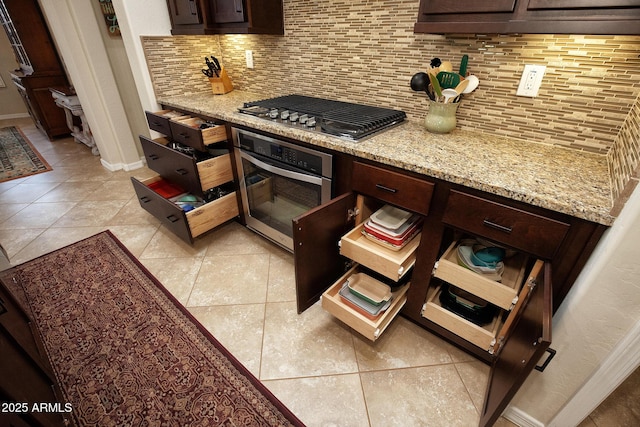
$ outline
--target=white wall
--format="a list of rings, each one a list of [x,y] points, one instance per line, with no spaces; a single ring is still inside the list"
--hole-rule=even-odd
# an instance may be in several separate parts
[[[104,21],[98,21],[91,3],[84,0],[40,0],[41,6],[47,18],[70,77],[74,85],[100,152],[102,164],[110,170],[133,169],[143,166],[138,149],[138,144],[135,132],[131,129],[119,90],[101,34]]]
[[[120,26],[123,40],[143,109],[153,111],[159,108],[156,100],[148,70],[140,37],[144,35],[170,35],[171,25],[166,2],[165,0],[138,0],[134,1],[112,0]]]
[[[21,117],[29,117],[26,107],[17,89],[11,80],[10,75],[11,71],[19,68],[12,49],[4,29],[0,29],[0,77],[3,81],[0,84],[0,119],[9,119]]]
[[[553,318],[552,347],[557,350],[557,355],[543,373],[533,372],[512,402],[512,407],[547,425],[558,413],[591,378],[600,369],[611,371],[614,367],[606,365],[612,351],[625,351],[616,347],[621,340],[633,340],[640,322],[640,234],[640,186],[634,192],[614,224],[605,234],[565,300]],[[602,379],[600,397],[594,401],[595,406],[625,378],[612,378],[607,391],[607,378]],[[628,366],[620,367],[629,375],[637,364],[637,356],[630,354],[617,358],[617,363],[632,362]],[[573,414],[573,421],[580,421],[579,417],[588,415],[593,408],[584,399],[581,403],[583,414]]]

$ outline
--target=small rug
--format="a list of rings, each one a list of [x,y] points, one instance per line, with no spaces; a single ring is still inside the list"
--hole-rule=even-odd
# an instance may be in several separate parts
[[[215,339],[137,260],[108,230],[0,273],[0,277],[30,314],[41,336],[66,402],[72,404],[73,421],[79,426],[304,426],[301,422],[257,379]]]
[[[0,129],[0,182],[24,177],[52,170],[50,166],[42,156],[37,151],[23,133],[17,128],[12,126]]]

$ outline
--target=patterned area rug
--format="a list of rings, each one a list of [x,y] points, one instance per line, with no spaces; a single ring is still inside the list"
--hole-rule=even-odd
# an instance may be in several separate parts
[[[17,127],[13,127],[0,128],[0,161],[1,165],[0,176],[0,182],[6,181],[52,170],[50,166],[43,157],[39,154],[21,131]]]
[[[301,422],[216,340],[128,251],[110,232],[106,231],[13,268],[0,275],[32,316],[42,337],[65,400],[73,406],[72,414],[78,426],[304,426]]]

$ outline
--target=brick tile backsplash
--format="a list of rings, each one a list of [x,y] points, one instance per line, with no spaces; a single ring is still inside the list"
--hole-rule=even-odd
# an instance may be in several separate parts
[[[458,128],[606,154],[609,162],[615,195],[619,194],[638,167],[640,147],[640,118],[638,100],[640,93],[640,36],[538,35],[433,35],[413,33],[419,0],[348,1],[332,0],[321,2],[284,0],[285,36],[254,35],[143,37],[143,45],[157,96],[211,91],[209,82],[201,72],[205,56],[216,55],[226,68],[236,88],[262,93],[266,96],[299,93],[402,109],[411,118],[422,120],[427,110],[427,96],[410,90],[409,82],[413,73],[426,70],[426,64],[434,57],[450,60],[457,67],[463,54],[469,55],[469,72],[479,77],[481,86],[473,93],[465,96],[458,110]],[[515,93],[525,64],[540,64],[548,66],[537,98],[517,97]],[[244,51],[253,49],[255,69],[246,69]]]

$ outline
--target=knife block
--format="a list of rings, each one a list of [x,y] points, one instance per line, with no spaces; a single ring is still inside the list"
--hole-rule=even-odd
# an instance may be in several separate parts
[[[219,72],[219,77],[210,77],[209,80],[211,84],[213,94],[225,94],[233,90],[233,86],[231,81],[224,67],[221,67],[221,70]]]

